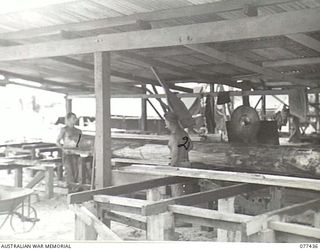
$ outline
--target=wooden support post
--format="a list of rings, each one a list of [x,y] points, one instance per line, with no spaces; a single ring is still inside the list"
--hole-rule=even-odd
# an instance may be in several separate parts
[[[218,229],[217,232],[217,238],[218,242],[227,242],[240,241],[241,239],[241,233],[239,232],[229,231],[221,229]],[[224,212],[227,213],[235,213],[234,206],[235,197],[230,197],[232,198],[220,199],[218,201],[218,211]]]
[[[265,228],[259,232],[249,237],[249,241],[251,242],[262,243],[273,243],[277,240],[275,238],[275,234],[274,230]]]
[[[166,212],[160,214],[148,216],[147,219],[147,240],[158,241],[162,241],[177,240],[175,239],[174,226],[174,218],[172,213],[170,212]]]
[[[52,166],[48,166],[47,168],[46,166],[45,177],[45,190],[47,198],[49,199],[53,198],[54,194],[54,185],[53,181],[54,175],[54,168]]]
[[[147,190],[147,200],[150,201],[158,201],[165,198],[166,196],[166,187],[164,186],[160,186],[162,187],[158,187],[150,189]]]
[[[141,101],[141,113],[140,126],[140,130],[142,131],[146,131],[147,129],[147,99],[142,98]]]
[[[316,228],[320,228],[320,210],[316,210],[314,216],[314,227]]]
[[[102,224],[104,224],[111,229],[111,220],[106,218],[104,214],[108,212],[107,208],[106,210],[104,205],[104,208],[99,202],[95,202],[95,205],[97,213],[98,219],[104,223]]]
[[[23,185],[23,168],[21,167],[17,167],[15,170],[15,179],[14,183],[15,187],[22,187]]]
[[[315,108],[316,116],[316,132],[319,132],[320,130],[320,114],[319,110],[320,106],[319,101],[319,93],[316,93],[315,96],[315,102],[317,106],[317,108]]]
[[[276,187],[270,187],[271,200],[270,201],[269,206],[270,210],[274,210],[279,209],[283,206],[283,202],[282,199],[284,188]]]
[[[71,111],[72,113],[72,99],[68,99],[66,95],[65,98],[65,102],[66,114],[70,113]]]
[[[79,166],[78,165],[79,169],[79,183],[81,184],[85,184],[86,182],[86,164],[85,159],[84,157],[80,157]]]
[[[85,224],[79,215],[75,215],[75,240],[96,240],[97,238],[97,234],[94,228]]]
[[[266,96],[264,95],[262,95],[261,106],[261,116],[262,120],[266,120]]]
[[[96,107],[96,132],[95,139],[96,171],[96,188],[100,188],[105,187],[111,185],[111,124],[110,101],[111,86],[110,75],[111,60],[109,52],[96,52],[94,55],[94,69],[95,85]]]

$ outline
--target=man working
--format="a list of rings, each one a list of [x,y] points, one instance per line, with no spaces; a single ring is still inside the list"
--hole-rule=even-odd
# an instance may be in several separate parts
[[[170,135],[169,139],[168,146],[170,150],[170,154],[171,160],[170,165],[174,167],[189,167],[192,165],[189,161],[189,157],[188,152],[192,149],[193,145],[191,140],[187,133],[183,130],[179,123],[178,118],[173,112],[169,112],[164,115],[165,118],[166,126],[170,131]],[[184,192],[182,184],[172,184],[171,187],[171,192],[173,197],[177,196],[181,196]]]
[[[75,191],[74,188],[74,183],[78,183],[78,175],[79,171],[78,167],[79,155],[73,153],[68,151],[68,149],[77,148],[82,134],[80,130],[74,127],[77,121],[77,118],[75,114],[70,112],[66,116],[66,126],[61,129],[56,142],[58,146],[63,149],[63,164],[65,168],[66,174],[66,179],[67,185],[69,192]],[[63,144],[60,142],[63,141]]]

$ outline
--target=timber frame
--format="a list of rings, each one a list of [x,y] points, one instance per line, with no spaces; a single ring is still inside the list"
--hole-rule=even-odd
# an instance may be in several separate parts
[[[256,191],[260,189],[269,189],[273,192],[279,192],[278,187],[292,188],[291,182],[296,183],[295,178],[289,177],[285,181],[274,176],[261,175],[264,179],[272,181],[268,184],[255,184],[255,178],[252,174],[247,180],[234,174],[231,178],[214,177],[217,171],[209,171],[205,173],[194,168],[192,176],[198,176],[199,178],[227,180],[228,184],[222,187],[210,190],[206,190],[177,197],[169,198],[165,195],[164,186],[176,183],[193,182],[199,180],[186,173],[188,169],[172,169],[164,172],[154,171],[164,167],[146,167],[133,165],[112,171],[117,180],[118,185],[106,188],[72,194],[68,196],[69,203],[76,213],[76,224],[84,224],[76,229],[76,239],[87,240],[95,239],[98,234],[109,240],[120,240],[111,229],[110,220],[146,231],[146,240],[177,240],[174,230],[176,224],[189,223],[217,229],[218,235],[217,241],[256,242],[318,242],[320,238],[319,215],[320,199],[316,198],[283,207],[279,206],[278,201],[283,193],[273,201],[274,208],[268,212],[256,215],[235,214],[233,209],[235,196]],[[308,210],[314,210],[314,220],[313,225],[309,226],[286,222],[286,217],[301,214]],[[128,198],[124,195],[146,189],[146,200]],[[216,200],[218,201],[218,210],[214,210],[193,206]],[[133,180],[130,174],[142,171],[141,175],[151,175],[151,179],[137,182],[137,175]],[[94,207],[91,213],[91,219],[86,218],[88,203],[90,208]],[[319,180],[312,180],[316,190],[319,192]],[[293,187],[303,189],[303,184]],[[98,221],[103,222],[103,226],[97,226]],[[176,176],[177,171],[181,172],[180,176]],[[299,180],[302,184],[304,180]]]

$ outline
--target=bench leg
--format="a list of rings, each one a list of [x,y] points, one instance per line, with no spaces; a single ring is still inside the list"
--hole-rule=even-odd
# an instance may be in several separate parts
[[[241,241],[241,233],[232,231],[229,231],[221,229],[217,229],[217,238],[218,242],[237,242]],[[219,199],[218,202],[218,211],[226,212],[231,213],[235,213],[234,206],[235,197],[230,197],[232,198],[223,199]]]
[[[23,183],[23,170],[20,166],[19,168],[16,168],[15,171],[15,181],[14,183],[15,187],[22,187]]]
[[[54,168],[52,167],[47,167],[45,173],[45,189],[46,195],[48,198],[49,199],[53,198],[54,194],[53,182],[54,172]]]

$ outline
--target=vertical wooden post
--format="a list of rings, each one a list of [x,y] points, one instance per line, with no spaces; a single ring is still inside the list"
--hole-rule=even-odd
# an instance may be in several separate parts
[[[72,113],[72,99],[68,99],[67,95],[66,97],[65,95],[65,102],[66,114],[70,113],[71,111]]]
[[[93,228],[85,224],[79,216],[75,215],[75,240],[96,240],[97,238],[97,234]]]
[[[158,241],[164,241],[175,240],[174,225],[174,218],[172,213],[170,212],[166,212],[159,214],[155,215],[147,216],[147,240]]]
[[[165,198],[166,194],[166,187],[164,186],[160,186],[162,187],[158,187],[150,189],[147,190],[147,200],[150,201],[157,201]]]
[[[80,185],[81,184],[86,184],[86,166],[85,157],[80,157],[79,162],[79,177],[78,177]]]
[[[53,181],[54,177],[54,168],[52,166],[48,166],[47,168],[46,166],[45,177],[45,186],[46,184],[45,190],[47,198],[49,199],[53,198],[54,194],[54,185]]]
[[[284,188],[274,187],[270,187],[271,200],[270,201],[269,205],[269,209],[273,210],[280,209],[282,206],[283,200],[282,202],[282,197]]]
[[[264,95],[262,95],[261,106],[261,114],[262,120],[266,120],[266,96]]]
[[[266,229],[263,229],[259,232],[249,237],[249,242],[264,243],[272,243],[276,242],[275,234],[274,230],[269,229],[265,228]]]
[[[316,210],[318,211],[315,211],[314,218],[314,227],[316,228],[320,228],[320,210]]]
[[[15,187],[22,187],[23,185],[23,168],[20,166],[16,168],[15,171],[15,179],[14,183]]]
[[[241,241],[241,233],[237,232],[229,231],[221,229],[218,229],[217,232],[217,238],[218,242],[226,242]],[[230,197],[232,198],[220,199],[218,201],[218,211],[229,213],[235,213],[234,206],[235,197]]]
[[[147,129],[147,99],[141,98],[141,113],[140,126],[140,130],[142,131],[146,131]]]
[[[316,116],[316,132],[319,132],[320,130],[320,116],[319,107],[320,109],[319,100],[319,93],[316,93],[315,95],[315,99],[316,107],[318,108],[315,108]]]
[[[94,55],[94,71],[95,85],[96,107],[96,127],[95,144],[96,166],[96,188],[102,188],[111,185],[111,123],[110,100],[111,85],[110,76],[110,71],[111,63],[110,52],[95,52]]]
[[[106,211],[107,212],[111,210],[103,208],[99,202],[95,202],[95,206],[97,214],[98,219],[104,223],[105,225],[111,229],[111,220],[105,218]]]
[[[241,87],[242,91],[250,91],[251,89],[250,85],[249,87],[250,82],[247,82],[245,81],[243,82]],[[246,106],[250,107],[250,97],[249,95],[247,96],[242,96],[243,105]]]

